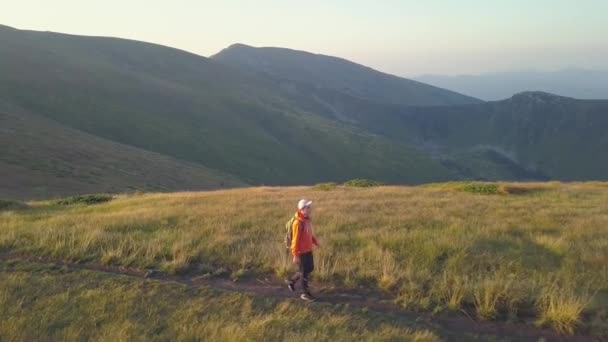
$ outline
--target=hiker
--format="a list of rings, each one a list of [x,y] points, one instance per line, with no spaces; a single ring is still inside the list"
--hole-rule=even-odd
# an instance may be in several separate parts
[[[296,283],[300,280],[302,289],[301,299],[309,301],[314,301],[315,299],[310,292],[308,287],[309,277],[314,268],[313,254],[312,253],[313,245],[319,246],[317,239],[314,235],[311,221],[312,201],[303,199],[298,202],[298,210],[290,221],[291,227],[288,227],[288,234],[291,233],[286,239],[288,243],[290,252],[293,257],[293,263],[298,266],[298,272],[287,280],[289,290],[295,292]]]

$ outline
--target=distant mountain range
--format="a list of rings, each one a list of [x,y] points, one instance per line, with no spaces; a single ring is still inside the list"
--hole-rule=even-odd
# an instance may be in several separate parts
[[[158,45],[115,38],[92,37],[19,30],[0,25],[0,143],[5,147],[0,152],[0,197],[34,198],[86,192],[144,190],[182,190],[265,184],[272,185],[307,184],[363,177],[396,184],[469,179],[605,179],[608,163],[605,154],[608,144],[603,132],[608,128],[608,101],[577,100],[538,92],[524,92],[503,101],[487,103],[472,97],[379,72],[342,59],[279,48],[257,48],[236,44],[209,58]]]
[[[466,94],[488,101],[505,99],[517,93],[525,91],[541,91],[582,99],[608,99],[608,70],[591,70],[570,68],[556,71],[522,71],[491,73],[476,75],[447,76],[439,75],[426,75],[415,78],[415,80]]]

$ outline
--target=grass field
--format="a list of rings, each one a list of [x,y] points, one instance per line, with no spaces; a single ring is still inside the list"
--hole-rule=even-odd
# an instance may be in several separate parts
[[[321,244],[315,255],[314,287],[373,288],[388,294],[406,310],[433,312],[467,310],[479,321],[525,321],[538,326],[547,326],[561,333],[583,332],[608,337],[608,183],[544,183],[480,184],[444,183],[415,187],[374,187],[364,188],[336,186],[238,189],[206,192],[117,196],[110,201],[94,205],[76,204],[64,205],[52,201],[28,203],[29,207],[0,211],[0,251],[17,255],[38,256],[75,262],[121,265],[142,269],[151,268],[174,274],[184,273],[211,276],[229,276],[237,281],[259,274],[284,276],[289,265],[282,246],[284,224],[293,213],[295,204],[302,196],[314,200],[314,225]],[[12,303],[19,297],[11,297],[11,289],[31,275],[23,272],[2,281],[3,303]]]
[[[355,339],[368,340],[393,340],[438,341],[438,336],[422,324],[397,317],[386,318],[370,312],[356,311],[324,305],[304,307],[295,301],[267,299],[240,293],[229,293],[207,288],[190,288],[184,285],[151,281],[143,282],[120,276],[110,276],[89,271],[73,272],[26,263],[0,263],[0,290],[0,337],[21,341],[53,341],[78,340],[121,341],[179,340],[237,341],[254,340],[314,340],[351,341]]]

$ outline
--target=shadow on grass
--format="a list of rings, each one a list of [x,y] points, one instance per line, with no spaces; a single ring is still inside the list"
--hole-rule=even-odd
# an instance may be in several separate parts
[[[515,239],[504,238],[488,239],[484,239],[476,241],[470,250],[470,257],[475,259],[480,268],[486,268],[490,270],[498,268],[503,264],[509,262],[515,262],[526,268],[558,269],[561,265],[562,257],[559,253],[520,235],[519,236]]]

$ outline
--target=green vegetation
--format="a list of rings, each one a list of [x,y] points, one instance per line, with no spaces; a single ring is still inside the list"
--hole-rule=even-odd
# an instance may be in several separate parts
[[[499,188],[497,184],[487,183],[470,183],[464,185],[463,190],[467,192],[473,193],[484,194],[498,194],[499,192]]]
[[[498,189],[511,189],[503,196],[480,196],[462,190],[465,183],[448,183],[422,187],[374,187],[366,189],[340,187],[327,191],[313,187],[259,188],[192,193],[121,195],[111,201],[93,206],[60,206],[52,202],[32,202],[27,211],[5,211],[0,214],[0,251],[79,262],[100,263],[206,276],[225,274],[235,279],[285,273],[289,264],[282,245],[284,223],[294,211],[295,202],[302,197],[314,199],[314,222],[321,245],[315,255],[314,287],[371,288],[385,293],[406,309],[436,312],[465,309],[479,320],[524,320],[551,327],[561,332],[581,331],[607,337],[608,265],[608,184],[601,183],[496,183]]]

